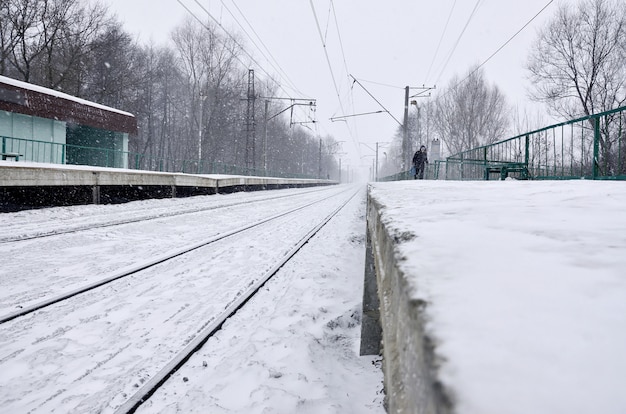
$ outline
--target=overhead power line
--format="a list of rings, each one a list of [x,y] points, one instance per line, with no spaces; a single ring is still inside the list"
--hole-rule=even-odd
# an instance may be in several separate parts
[[[252,32],[256,37],[267,53],[267,56],[254,39],[242,25],[234,14],[225,3],[224,0],[221,0],[221,3],[226,10],[248,38],[269,64],[277,73],[279,77],[284,78],[288,87],[299,96],[306,96],[306,94],[302,93],[276,59],[265,43],[241,9],[236,3],[235,0],[231,0],[231,2]],[[303,115],[317,125],[316,121],[311,116],[311,114],[304,111],[300,111]],[[301,110],[298,106],[297,110]]]
[[[551,0],[538,12],[527,22],[513,35],[493,53],[473,71],[465,78],[464,77],[463,82],[477,71],[490,60],[505,47],[518,35],[533,21],[549,6],[555,1]]]
[[[438,83],[449,62],[455,51],[460,41],[476,12],[482,0],[477,0],[473,10],[468,19],[466,23],[458,37],[443,66],[435,83],[436,84]]]
[[[359,81],[362,82],[391,88],[404,90],[405,88],[404,86],[400,86],[383,83],[369,80],[364,80],[366,79],[359,78]]]
[[[246,30],[234,14],[228,7],[223,0],[221,0],[221,3],[237,24],[243,31],[257,49],[274,69],[282,75],[293,90],[300,95],[305,95],[300,92],[296,86],[291,80],[288,75],[275,58],[267,46],[252,25],[243,12],[235,2],[234,0],[230,0],[234,6],[263,48],[269,57],[267,57],[262,49],[257,44],[253,38]]]
[[[330,6],[331,6],[337,32],[337,35],[340,47],[346,79],[349,79],[349,73],[350,73],[347,62],[344,45],[342,38],[337,15],[335,7],[333,0],[330,0]],[[347,88],[350,97],[349,104],[351,111],[354,112],[355,108],[353,90],[352,88]],[[355,135],[358,135],[356,123],[354,123],[353,126],[355,130]],[[351,136],[352,136],[352,132],[348,123],[348,129]],[[357,148],[357,152],[360,157],[360,148]],[[354,141],[358,142],[359,139],[353,138]]]
[[[180,0],[176,0],[187,12],[207,30],[211,30],[211,28],[207,26],[205,22],[203,21],[190,9]],[[233,55],[234,58],[238,61],[244,66],[246,66],[246,65],[237,55]],[[219,39],[224,45],[226,47],[225,42],[220,39]]]
[[[290,95],[285,89],[280,82],[279,82],[268,72],[265,69],[237,40],[209,11],[198,0],[194,0],[197,5],[209,16],[211,20],[215,22],[223,31],[257,67],[262,72],[270,79],[287,95]],[[200,24],[208,30],[210,29],[199,17],[180,0],[177,0]],[[236,56],[234,57],[244,66],[248,66]]]
[[[350,73],[348,67],[346,59],[345,52],[340,30],[336,13],[333,0],[330,0],[330,4],[332,8],[335,24],[337,30],[338,38],[340,46],[340,50],[342,55],[344,67],[347,76]]]
[[[386,113],[387,113],[401,126],[403,125],[400,121],[396,119],[390,111],[377,99],[357,80],[354,76],[350,75],[354,81],[382,108],[383,108]]]
[[[444,96],[452,90],[460,85],[468,79],[490,60],[512,41],[516,37],[542,13],[555,1],[551,0],[528,21],[514,34],[484,61],[481,63],[471,72],[464,78],[458,82],[445,93],[441,96]]]
[[[454,0],[454,2],[451,8],[446,22],[440,38],[434,55],[430,65],[428,69],[426,77],[426,81],[428,81],[430,73],[437,56],[440,49],[441,44],[448,27],[449,23],[457,2],[457,0]]]
[[[316,25],[320,38],[323,48],[324,53],[329,69],[334,87],[337,97],[341,102],[340,98],[340,94],[335,75],[333,71],[329,56],[325,40],[320,26],[318,17],[312,0],[310,0],[311,7],[314,17]],[[343,105],[342,110],[343,112]]]
[[[336,79],[328,53],[327,46],[321,28],[315,7],[312,0],[310,0],[310,4],[320,39],[323,49],[326,61],[329,69],[333,84],[337,97],[340,107],[342,115],[345,115],[346,112],[343,103],[341,99],[339,88]],[[348,125],[348,130],[352,140],[360,156],[360,151],[358,148],[358,142]]]

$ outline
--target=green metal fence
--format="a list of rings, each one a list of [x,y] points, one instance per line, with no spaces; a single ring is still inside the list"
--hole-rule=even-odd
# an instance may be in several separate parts
[[[79,146],[75,145],[7,137],[0,137],[2,154],[19,154],[19,160],[60,164],[85,165],[93,166],[167,172],[179,172],[193,174],[217,174],[278,177],[283,178],[314,178],[304,174],[290,173],[255,168],[251,168],[216,162],[210,162],[203,160],[182,160],[160,157],[151,157],[138,153],[103,148]]]
[[[469,150],[448,157],[445,162],[444,178],[456,180],[480,180],[494,178],[504,178],[508,176],[524,179],[626,179],[626,106],[613,110],[553,125],[498,142]]]
[[[427,179],[473,180],[503,179],[509,177],[520,179],[582,179],[626,180],[626,106],[616,109],[553,125],[491,144],[475,148],[450,156],[444,161],[436,161],[430,165],[425,175]],[[380,180],[384,181],[412,179],[407,171]]]

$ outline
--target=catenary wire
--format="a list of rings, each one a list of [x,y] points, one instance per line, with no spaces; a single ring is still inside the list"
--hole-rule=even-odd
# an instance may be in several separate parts
[[[198,0],[193,0],[224,32],[248,57],[267,77],[277,84],[280,89],[288,95],[290,95],[279,82],[270,74],[266,71],[263,67],[237,40],[221,23],[221,22],[212,15],[207,8],[202,5]]]
[[[337,35],[339,43],[344,66],[346,79],[349,81],[349,76],[350,72],[348,68],[344,45],[342,38],[334,2],[333,0],[330,0],[330,6],[331,6],[337,32]],[[354,113],[355,111],[354,97],[352,88],[348,88],[349,97],[349,101],[351,112]],[[355,135],[358,136],[357,127],[356,121],[353,121],[352,126],[354,130]],[[352,136],[352,132],[349,127],[350,123],[348,123],[349,132]],[[357,152],[360,158],[360,148],[358,148]]]
[[[451,8],[446,22],[440,38],[434,55],[430,65],[428,69],[426,77],[426,81],[428,81],[432,68],[437,57],[441,46],[441,44],[446,32],[451,18],[457,2],[457,0],[454,0],[454,2]]]
[[[248,26],[254,34],[265,50],[270,57],[269,59],[254,39],[242,25],[234,14],[225,3],[224,0],[220,0],[222,5],[260,53],[265,59],[280,76],[285,79],[288,86],[291,90],[300,96],[306,97],[307,95],[301,92],[275,58],[267,46],[263,41],[243,12],[233,0],[231,1]],[[304,112],[302,108],[298,107],[295,109],[302,112],[305,117],[315,123],[315,119],[311,117],[309,113]]]
[[[234,0],[231,0],[232,3],[245,22],[259,41],[269,56],[276,66],[279,72],[281,72],[284,77],[290,85],[291,88],[301,96],[306,96],[300,91],[299,91],[294,82],[292,82],[285,70],[281,66],[275,58],[267,46],[252,25],[243,12],[235,2]],[[224,1],[222,0],[222,3],[226,9],[237,23],[243,29],[242,25],[239,23],[233,14],[224,3]],[[253,42],[255,45],[267,60],[269,61],[258,46]],[[252,37],[244,30],[247,36],[252,40]]]
[[[402,86],[393,85],[379,82],[369,80],[361,79],[363,78],[358,78],[358,80],[362,82],[391,88],[403,90],[406,88]]]
[[[555,0],[549,0],[547,4],[544,6],[514,34],[507,40],[494,52],[484,61],[481,63],[471,72],[464,78],[451,87],[443,94],[440,97],[446,96],[451,90],[453,90],[467,80],[498,53],[516,37],[531,23],[552,4]]]
[[[310,0],[310,4],[320,39],[331,76],[333,84],[341,109],[342,115],[345,115],[346,113],[343,103],[341,100],[341,96],[334,72],[332,66],[326,45],[324,39],[315,7],[312,0]],[[360,157],[360,152],[358,143],[348,124],[349,133],[359,155]]]
[[[197,5],[204,10],[207,14],[226,34],[242,51],[258,68],[282,90],[285,94],[290,95],[281,84],[270,74],[265,70],[263,66],[259,64],[255,58],[243,47],[229,31],[225,29],[223,25],[197,0],[194,0]],[[195,13],[180,0],[177,0],[200,24],[208,30],[210,29]],[[245,67],[247,66],[239,57],[235,56],[236,60],[237,60]]]
[[[323,48],[324,53],[328,66],[332,80],[335,91],[340,103],[342,108],[342,112],[345,114],[340,98],[340,94],[336,79],[328,53],[327,47],[322,32],[317,14],[312,0],[310,0],[310,3],[313,14],[318,32]]]
[[[498,53],[516,37],[533,21],[549,6],[555,1],[551,0],[538,12],[501,46],[493,53],[473,71],[466,77],[468,78],[478,70],[490,60]]]
[[[458,45],[466,30],[474,16],[482,0],[477,0],[475,4],[474,8],[461,32],[458,37],[453,47],[449,53],[447,58],[435,82],[436,85],[438,83],[446,68]]]
[[[204,6],[197,1],[199,0],[194,0],[198,6],[202,8],[207,14],[226,34],[258,67],[263,73],[277,85],[279,89],[283,91],[287,96],[291,95],[280,82],[279,82],[262,67],[257,61],[223,26],[220,21],[213,16]],[[210,29],[195,13],[184,4],[183,4],[181,0],[177,0],[199,23],[208,30]],[[241,60],[238,56],[235,56],[236,60],[238,60],[244,67],[249,66]],[[295,87],[294,91],[301,94]]]

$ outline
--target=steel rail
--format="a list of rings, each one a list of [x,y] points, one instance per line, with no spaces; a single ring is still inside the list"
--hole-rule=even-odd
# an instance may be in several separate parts
[[[355,191],[350,197],[313,228],[277,263],[244,294],[238,297],[222,312],[220,316],[211,322],[180,352],[153,377],[149,380],[125,403],[116,409],[115,414],[132,414],[148,399],[210,339],[215,333],[219,331],[225,322],[239,310],[274,276],[278,273],[281,268],[299,252],[308,241],[312,238],[357,195],[359,191]]]
[[[150,261],[127,267],[110,276],[97,281],[72,290],[20,309],[6,315],[0,317],[0,325],[22,316],[29,314],[41,309],[63,301],[78,295],[95,289],[115,281],[142,271],[196,250],[213,243],[248,230],[266,223],[288,215],[342,194],[341,192],[280,213],[257,221],[212,237],[208,239],[160,256]]]
[[[11,236],[0,238],[0,243],[17,242],[53,236],[75,233],[96,229],[104,228],[153,220],[178,216],[180,215],[193,214],[205,211],[216,210],[246,204],[271,200],[275,199],[293,197],[305,194],[309,194],[318,191],[322,191],[326,189],[316,189],[301,193],[262,198],[257,200],[248,200],[240,202],[235,202],[223,205],[192,209],[181,211],[168,212],[156,215],[151,215],[123,220],[119,220],[92,225],[87,225],[77,226],[73,228],[62,230],[53,230],[34,234],[26,235]]]

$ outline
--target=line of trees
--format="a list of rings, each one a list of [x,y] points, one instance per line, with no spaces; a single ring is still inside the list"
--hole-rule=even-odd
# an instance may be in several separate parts
[[[552,113],[568,118],[578,118],[626,106],[626,19],[626,2],[615,0],[583,0],[576,5],[562,4],[553,19],[540,31],[529,58],[528,68],[533,86],[533,98],[546,104]],[[623,113],[604,116],[599,125],[599,159],[593,161],[600,168],[603,175],[626,175],[626,133],[623,127],[625,121]],[[591,119],[586,134],[590,135],[595,128],[595,120]]]
[[[266,153],[264,149],[264,106],[261,99],[255,100],[255,140],[251,143],[245,129],[251,125],[246,116],[249,65],[240,47],[242,43],[224,35],[211,23],[202,24],[190,18],[183,21],[171,34],[172,45],[139,44],[102,3],[79,0],[1,0],[0,5],[0,74],[16,79],[61,91],[85,99],[134,113],[138,122],[138,135],[130,139],[130,150],[154,158],[197,160],[199,156],[206,163],[218,163],[252,167],[282,173],[337,178],[338,172],[335,160],[336,142],[332,137],[320,137],[304,126],[295,125],[281,116],[268,122]],[[279,96],[280,86],[271,81],[265,82],[257,78],[255,84],[256,96]],[[270,116],[284,110],[285,102],[271,101],[267,104]]]

